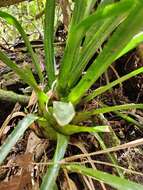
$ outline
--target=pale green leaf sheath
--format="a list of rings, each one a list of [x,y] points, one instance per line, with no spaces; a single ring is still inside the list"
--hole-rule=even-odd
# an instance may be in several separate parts
[[[75,115],[75,111],[73,106],[71,102],[67,103],[66,102],[62,102],[54,101],[53,104],[53,115],[55,118],[57,122],[60,126],[63,126],[69,124],[72,120]]]

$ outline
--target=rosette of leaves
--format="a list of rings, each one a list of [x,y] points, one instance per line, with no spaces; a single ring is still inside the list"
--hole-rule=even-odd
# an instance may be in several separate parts
[[[143,41],[143,22],[141,22],[143,14],[143,0],[122,0],[119,2],[105,0],[101,1],[95,11],[92,10],[97,0],[74,0],[74,8],[69,28],[65,47],[63,57],[60,64],[59,74],[56,76],[55,67],[55,59],[53,43],[54,39],[54,24],[56,0],[47,0],[45,7],[44,43],[45,57],[45,68],[48,81],[42,72],[37,56],[33,50],[27,36],[20,23],[12,16],[5,12],[0,11],[0,17],[7,21],[11,25],[15,26],[21,35],[31,57],[39,78],[38,83],[29,67],[21,68],[9,58],[4,52],[0,51],[0,60],[16,72],[23,81],[33,88],[37,97],[38,109],[38,114],[28,114],[17,126],[0,149],[1,159],[1,165],[12,147],[32,122],[36,121],[42,129],[47,137],[57,141],[57,145],[53,159],[53,164],[49,166],[41,185],[41,190],[51,190],[56,188],[56,180],[60,167],[59,161],[64,157],[68,144],[70,135],[82,132],[88,132],[92,134],[111,132],[111,127],[106,125],[100,126],[81,126],[80,124],[95,115],[115,111],[126,109],[143,109],[143,104],[127,104],[110,107],[103,105],[98,109],[94,109],[90,111],[79,110],[77,105],[82,105],[115,86],[126,80],[143,72],[143,68],[140,68],[104,86],[102,86],[94,90],[89,94],[87,92],[91,87],[109,67],[112,63]],[[129,181],[120,177],[114,176],[100,171],[69,163],[61,166],[71,171],[78,172],[110,185],[114,188],[128,190],[143,189],[141,185]],[[93,61],[83,75],[83,72],[95,53],[104,43],[103,49]],[[22,129],[20,130],[21,125]]]

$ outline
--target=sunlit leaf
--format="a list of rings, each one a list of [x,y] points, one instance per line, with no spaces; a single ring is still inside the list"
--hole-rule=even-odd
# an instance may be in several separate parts
[[[92,126],[93,127],[89,126],[91,127],[85,126],[70,125],[65,125],[67,126],[62,127],[63,130],[66,135],[71,135],[76,133],[85,132],[93,133],[104,132],[110,132],[109,126],[96,126],[94,127]]]

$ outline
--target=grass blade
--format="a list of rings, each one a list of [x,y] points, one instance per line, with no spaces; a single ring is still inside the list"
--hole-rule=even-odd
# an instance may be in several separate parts
[[[0,148],[0,164],[2,164],[2,163],[6,157],[9,153],[10,151],[19,139],[24,133],[29,126],[36,120],[38,119],[38,117],[34,115],[30,114],[28,115],[24,118],[24,119],[20,121],[13,131],[8,137],[4,143]]]
[[[68,143],[68,137],[61,135],[63,134],[58,134],[57,145],[53,160],[53,165],[52,165],[47,169],[47,173],[45,175],[43,179],[42,184],[40,188],[40,190],[52,190],[55,184],[55,182],[59,172],[60,166],[58,163],[64,156]]]
[[[67,169],[73,172],[77,172],[83,175],[89,176],[96,180],[101,181],[119,190],[142,190],[143,188],[143,186],[134,182],[126,180],[127,179],[123,179],[119,177],[115,176],[112,175],[101,171],[92,169],[93,168],[88,168],[84,166],[71,164],[64,167],[68,168]]]
[[[54,27],[55,9],[55,0],[46,0],[45,17],[44,35],[44,43],[45,59],[45,66],[48,77],[49,86],[51,87],[52,84],[55,79],[55,75],[54,60],[54,49],[53,45]]]
[[[70,30],[78,24],[90,13],[90,9],[92,6],[95,1],[96,3],[96,0],[75,0],[75,2],[73,14],[71,22],[71,26]]]
[[[20,24],[16,19],[16,18],[9,14],[2,11],[0,11],[0,17],[4,19],[10,24],[17,28],[17,29],[21,35],[29,52],[31,56],[32,60],[33,63],[38,74],[39,78],[42,83],[43,79],[43,76],[41,70],[40,65],[38,61],[38,59],[35,53],[34,53],[30,43],[28,39],[27,35]]]

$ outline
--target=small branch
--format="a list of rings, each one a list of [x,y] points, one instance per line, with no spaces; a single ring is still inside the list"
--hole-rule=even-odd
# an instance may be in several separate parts
[[[18,102],[22,104],[26,104],[29,102],[29,98],[31,97],[24,95],[20,95],[14,92],[10,91],[8,91],[0,89],[0,101],[5,101],[14,103]]]

